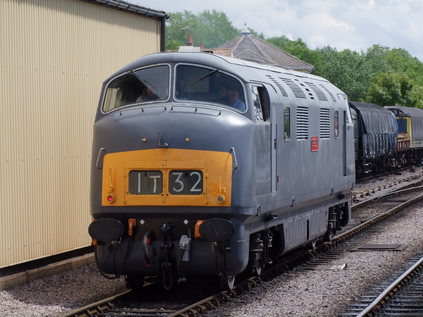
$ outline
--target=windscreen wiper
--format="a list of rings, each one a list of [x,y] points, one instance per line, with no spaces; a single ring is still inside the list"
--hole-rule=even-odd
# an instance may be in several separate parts
[[[194,85],[203,80],[209,77],[218,72],[218,69],[215,69],[211,71],[197,80],[188,85],[189,89],[190,88]]]

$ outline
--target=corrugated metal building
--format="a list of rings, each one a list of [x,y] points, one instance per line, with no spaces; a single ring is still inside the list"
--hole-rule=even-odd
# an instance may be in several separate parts
[[[0,108],[0,268],[89,245],[90,241],[86,230],[90,222],[89,209],[89,168],[93,122],[102,82],[107,77],[124,65],[143,55],[164,49],[164,27],[166,16],[165,12],[152,10],[114,0],[0,0]]]

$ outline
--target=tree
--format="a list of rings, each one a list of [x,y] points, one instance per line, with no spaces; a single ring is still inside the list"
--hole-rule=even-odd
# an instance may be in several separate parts
[[[310,50],[307,46],[305,42],[300,38],[294,41],[289,39],[285,36],[276,37],[268,38],[267,41],[271,44],[302,60],[307,63],[308,63],[315,67],[313,73],[317,75],[321,75],[323,67],[323,62],[321,54],[315,50]]]
[[[359,52],[348,50],[339,51],[329,46],[317,49],[309,49],[306,43],[300,38],[292,40],[283,35],[266,39],[269,43],[314,66],[313,73],[327,79],[337,86],[347,94],[351,100],[356,100],[366,102],[374,102],[382,105],[389,104],[394,104],[423,107],[423,63],[416,58],[411,56],[407,50],[399,48],[393,49],[379,45],[374,45],[364,52]],[[240,35],[240,30],[235,28],[224,13],[214,10],[212,11],[204,11],[196,15],[189,11],[180,12],[171,14],[167,24],[167,50],[176,50],[180,46],[185,44],[187,35],[192,35],[194,45],[198,46],[202,44],[207,48],[214,48]],[[264,38],[263,34],[258,34],[254,30],[250,30],[253,35]]]
[[[166,50],[177,50],[181,45],[185,45],[186,41],[186,35],[190,34],[190,30],[195,30],[197,23],[197,17],[189,11],[183,11],[185,12],[172,13],[169,18],[167,22],[166,29]]]
[[[385,57],[386,54],[389,50],[389,48],[378,45],[374,45],[368,49],[365,54],[364,54],[367,65],[371,74],[376,74],[381,73],[388,72],[391,68]]]
[[[174,50],[186,43],[186,36],[191,35],[195,46],[203,45],[207,48],[214,48],[234,38],[240,34],[240,31],[234,27],[232,25],[225,13],[214,10],[210,11],[207,10],[195,15],[189,11],[170,14],[170,17],[167,23],[167,30],[166,39],[167,43],[166,48],[169,50]]]
[[[393,72],[388,72],[386,73],[382,73],[375,76],[373,81],[370,86],[367,95],[370,102],[385,106],[389,105],[392,106],[396,105],[414,107],[418,101],[415,99],[419,91],[413,90],[414,84],[407,75]]]
[[[411,91],[412,98],[415,102],[414,107],[421,108],[423,108],[423,86],[416,86],[418,85],[414,86],[412,92]]]
[[[367,66],[366,61],[363,55],[357,52],[347,49],[340,52],[333,48],[329,47],[327,47],[318,50],[321,55],[324,62],[320,75],[326,78],[346,93],[350,100],[362,100],[366,95],[371,78],[371,74]]]

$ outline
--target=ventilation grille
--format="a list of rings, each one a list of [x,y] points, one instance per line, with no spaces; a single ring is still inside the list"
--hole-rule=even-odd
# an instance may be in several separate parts
[[[318,86],[313,83],[309,82],[306,82],[306,83],[314,92],[317,96],[320,101],[328,101],[327,97],[326,96]]]
[[[323,139],[329,139],[330,137],[330,109],[322,108],[320,110],[320,138]]]
[[[283,96],[288,97],[288,95],[286,91],[282,85],[273,77],[270,75],[266,75],[280,90]]]
[[[307,140],[308,138],[309,114],[308,109],[308,108],[299,106],[297,109],[296,117],[297,121],[297,139],[300,140]]]
[[[305,92],[306,90],[306,95],[308,92],[309,97],[314,100],[315,99],[313,94],[310,90],[310,89],[306,87],[307,86],[302,83],[299,84],[303,87],[304,87]],[[298,81],[297,78],[296,80]]]
[[[336,102],[336,100],[333,94],[322,84],[319,85],[330,95],[330,96],[333,102]]]
[[[306,99],[306,96],[299,86],[292,80],[287,78],[281,78],[283,77],[279,78],[286,84],[287,84],[294,94],[296,98],[301,98]]]

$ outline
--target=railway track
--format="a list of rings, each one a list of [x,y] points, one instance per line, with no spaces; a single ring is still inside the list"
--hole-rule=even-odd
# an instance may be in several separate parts
[[[129,290],[121,294],[92,304],[66,314],[65,317],[106,316],[160,316],[185,317],[198,315],[222,305],[233,297],[260,284],[262,280],[267,280],[279,275],[302,263],[304,263],[312,259],[318,260],[326,256],[329,258],[338,256],[336,249],[339,245],[375,225],[391,217],[406,208],[423,199],[423,186],[418,186],[412,188],[404,189],[376,197],[360,203],[353,206],[354,213],[363,208],[370,205],[374,205],[390,199],[406,196],[413,196],[405,199],[397,199],[388,203],[395,206],[393,206],[383,213],[375,215],[351,228],[342,232],[330,241],[322,243],[311,249],[297,251],[289,255],[289,258],[283,260],[263,271],[261,277],[249,277],[236,284],[234,289],[230,291],[219,291],[208,294],[197,300],[193,300],[190,302],[184,302],[179,305],[164,305],[160,304],[156,307],[148,307],[138,300],[141,298],[134,292]],[[143,293],[147,294],[150,290],[146,288]],[[185,293],[178,289],[179,294]],[[188,299],[188,293],[183,296]],[[161,290],[160,294],[164,294]]]
[[[353,305],[344,313],[339,317],[358,316],[356,317],[379,316],[423,316],[423,257],[419,257],[411,260],[408,264],[406,270],[399,270],[392,275],[395,276],[400,276],[392,282],[386,282],[374,289],[368,294],[360,298],[358,302]]]
[[[365,199],[368,197],[376,195],[380,192],[382,192],[385,190],[397,190],[406,187],[411,186],[416,186],[417,184],[422,182],[423,172],[417,172],[411,175],[407,175],[397,178],[393,179],[390,183],[384,183],[380,182],[376,185],[371,186],[364,188],[352,190],[352,202],[358,202]],[[404,186],[400,186],[405,183],[407,184]]]

